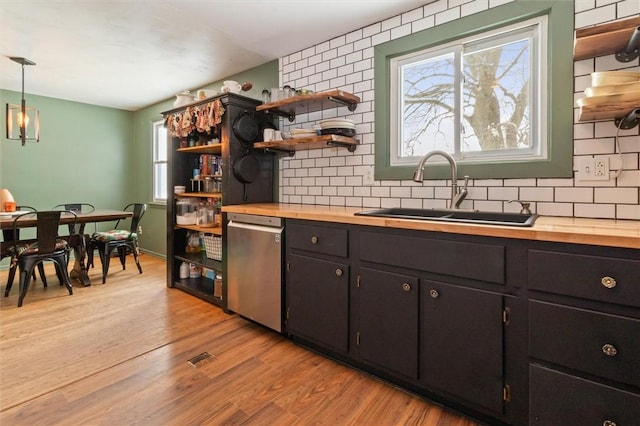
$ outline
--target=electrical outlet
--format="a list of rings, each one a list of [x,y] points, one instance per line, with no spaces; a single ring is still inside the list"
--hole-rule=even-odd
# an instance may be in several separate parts
[[[594,176],[598,179],[609,180],[609,157],[596,157],[594,160]]]
[[[363,180],[363,184],[366,185],[374,185],[375,182],[374,177],[374,165],[370,165],[365,167],[365,170]]]
[[[578,172],[575,178],[580,181],[604,181],[609,180],[609,157],[605,156],[598,156],[594,157],[585,157],[580,159],[579,163]]]
[[[140,224],[138,227],[138,232],[136,232],[140,235],[142,235],[142,227]]]

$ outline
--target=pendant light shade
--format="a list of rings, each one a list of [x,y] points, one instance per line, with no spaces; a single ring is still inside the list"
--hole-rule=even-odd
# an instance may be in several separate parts
[[[27,141],[34,141],[39,142],[40,128],[39,111],[33,107],[27,107],[24,95],[24,71],[25,65],[35,65],[35,62],[25,58],[19,57],[10,57],[10,59],[22,65],[22,80],[21,105],[6,104],[6,138],[12,140],[21,140],[23,147]]]

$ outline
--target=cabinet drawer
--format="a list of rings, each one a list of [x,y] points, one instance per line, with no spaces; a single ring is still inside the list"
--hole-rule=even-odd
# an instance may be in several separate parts
[[[640,320],[611,315],[543,302],[531,301],[529,306],[530,312],[530,353],[533,357],[570,368],[631,385],[640,387],[640,366],[638,355],[640,351]]]
[[[617,304],[640,307],[640,283],[637,279],[640,275],[640,260],[623,259],[608,257],[573,254],[549,251],[529,250],[528,255],[528,282],[531,289]]]
[[[290,248],[343,257],[348,257],[348,229],[343,229],[313,225],[287,224],[287,243]]]
[[[579,425],[637,425],[640,418],[640,395],[579,378],[535,365],[530,365],[530,425],[552,425],[556,426]]]
[[[412,237],[380,233],[362,232],[360,236],[360,247],[361,259],[381,264],[391,265],[459,277],[479,280],[501,284],[505,284],[505,247],[501,245],[496,245]]]

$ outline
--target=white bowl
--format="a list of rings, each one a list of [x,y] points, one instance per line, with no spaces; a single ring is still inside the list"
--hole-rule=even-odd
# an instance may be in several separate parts
[[[241,89],[241,86],[236,86],[230,85],[232,86],[224,85],[221,88],[222,93],[240,93]]]
[[[592,81],[591,87],[598,86],[602,86],[619,84],[640,81],[640,72],[630,71],[607,71],[605,72],[597,72],[591,73]]]

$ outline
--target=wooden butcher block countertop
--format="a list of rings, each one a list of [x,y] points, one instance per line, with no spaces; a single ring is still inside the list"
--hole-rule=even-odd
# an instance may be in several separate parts
[[[287,218],[374,226],[484,236],[583,244],[640,249],[640,221],[539,216],[532,227],[504,226],[477,224],[444,222],[424,220],[400,219],[353,215],[357,212],[376,209],[371,208],[273,203],[229,205],[222,207],[223,212],[251,214]]]

